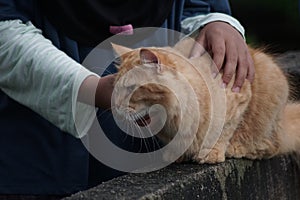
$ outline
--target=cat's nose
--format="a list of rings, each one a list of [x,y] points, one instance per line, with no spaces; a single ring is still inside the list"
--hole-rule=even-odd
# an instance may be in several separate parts
[[[117,115],[122,115],[123,113],[122,108],[118,107],[114,108],[114,109]]]
[[[124,115],[134,113],[134,109],[130,107],[126,106],[118,106],[120,107],[116,107],[115,110],[118,115]]]

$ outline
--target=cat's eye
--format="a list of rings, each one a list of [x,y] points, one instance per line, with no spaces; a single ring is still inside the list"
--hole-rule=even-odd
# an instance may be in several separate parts
[[[121,64],[122,62],[121,57],[117,57],[113,60],[112,64],[118,68]]]
[[[135,89],[136,87],[136,85],[131,85],[127,87],[128,92],[132,93]]]

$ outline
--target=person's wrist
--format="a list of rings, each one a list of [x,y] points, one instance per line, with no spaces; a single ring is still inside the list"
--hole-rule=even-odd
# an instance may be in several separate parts
[[[92,75],[87,77],[82,83],[79,90],[78,99],[80,102],[92,105],[100,108],[107,109],[111,107],[111,99],[113,88],[114,83],[115,75],[111,74],[100,78]]]
[[[96,92],[95,97],[96,106],[104,109],[108,109],[111,108],[111,102],[112,94],[114,86],[115,76],[114,74],[111,74],[100,78],[98,82],[97,88]]]
[[[97,88],[100,78],[96,76],[92,75],[85,78],[85,79],[82,83],[79,89],[78,97],[78,101],[91,105],[95,105],[95,96]]]

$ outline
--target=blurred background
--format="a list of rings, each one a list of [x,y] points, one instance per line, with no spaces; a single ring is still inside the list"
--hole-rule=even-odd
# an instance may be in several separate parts
[[[288,51],[293,50],[300,50],[300,8],[299,4],[300,0],[230,0],[232,11],[232,15],[239,20],[246,30],[246,34],[247,42],[254,46],[267,46],[270,51],[275,53],[279,53]]]

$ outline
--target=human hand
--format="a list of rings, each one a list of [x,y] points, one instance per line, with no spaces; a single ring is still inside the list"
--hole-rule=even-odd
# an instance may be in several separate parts
[[[255,75],[255,71],[253,61],[248,49],[247,45],[244,40],[240,33],[234,28],[230,25],[224,22],[216,21],[208,24],[203,27],[196,39],[197,44],[195,44],[192,50],[190,57],[196,57],[200,56],[204,53],[204,49],[208,51],[217,67],[213,72],[213,76],[216,76],[223,69],[223,87],[226,87],[232,78],[235,72],[236,73],[235,80],[232,89],[233,92],[239,92],[245,80],[248,79],[252,83]]]
[[[85,79],[82,84],[79,90],[79,94],[78,97],[79,101],[89,104],[93,104],[98,107],[105,109],[109,109],[111,106],[111,100],[114,87],[115,74],[111,74],[100,78],[96,76],[90,76]]]
[[[107,109],[110,109],[111,107],[111,100],[114,87],[115,76],[117,75],[113,74],[110,74],[103,77],[101,77],[98,83],[96,95],[95,99],[96,103],[96,106]]]

